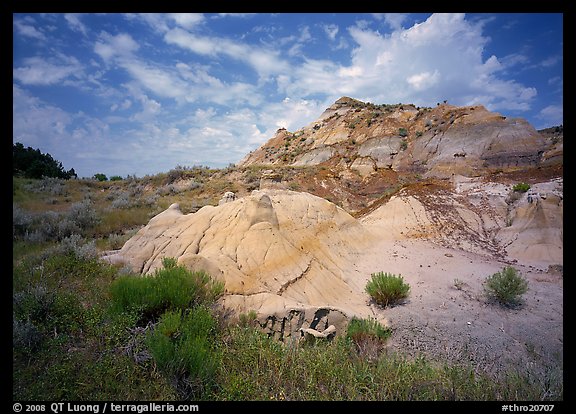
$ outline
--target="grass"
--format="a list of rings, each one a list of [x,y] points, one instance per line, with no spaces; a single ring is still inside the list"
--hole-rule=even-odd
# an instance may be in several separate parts
[[[186,312],[180,310],[164,312],[159,322],[146,338],[146,343],[156,364],[162,372],[175,383],[179,394],[184,398],[206,393],[217,383],[216,374],[219,367],[221,355],[218,345],[217,323],[209,309],[204,306],[198,306]]]
[[[19,334],[40,337],[31,350],[15,337],[13,343],[13,399],[18,400],[178,400],[188,398],[219,401],[244,400],[538,400],[545,394],[547,399],[563,399],[562,381],[547,383],[530,373],[511,371],[496,380],[469,365],[418,358],[409,359],[380,347],[368,355],[357,346],[358,338],[367,335],[384,343],[394,333],[372,320],[358,320],[350,324],[347,336],[337,336],[332,342],[301,346],[285,344],[268,337],[247,322],[253,317],[247,315],[243,324],[230,324],[221,319],[215,308],[201,304],[184,303],[161,310],[157,319],[143,320],[138,299],[118,313],[116,300],[111,292],[120,280],[148,280],[134,276],[120,276],[116,268],[99,262],[61,254],[43,258],[41,252],[18,258],[13,276],[16,304],[13,318],[21,324],[29,320],[36,332],[24,329]],[[179,304],[178,291],[167,288],[171,304]],[[170,271],[179,268],[168,261],[168,268],[161,271],[178,279]]]
[[[122,276],[113,281],[110,287],[110,292],[113,308],[116,313],[129,312],[139,312],[145,320],[158,318],[164,311],[184,310],[189,309],[199,305],[212,303],[223,293],[224,287],[222,283],[213,281],[207,273],[202,271],[190,272],[183,266],[177,266],[174,259],[164,258],[164,268],[156,270],[152,276],[136,277],[132,275]]]
[[[283,343],[268,337],[256,328],[254,312],[249,312],[236,322],[223,317],[213,302],[220,291],[205,273],[191,274],[168,258],[155,277],[143,278],[82,254],[85,244],[62,248],[65,242],[51,239],[36,241],[15,238],[13,242],[12,294],[13,298],[12,396],[14,400],[40,401],[69,400],[175,401],[188,398],[213,401],[270,400],[505,400],[563,400],[563,382],[556,366],[546,378],[535,375],[525,367],[511,368],[496,378],[465,362],[432,360],[422,357],[410,358],[387,350],[385,344],[395,333],[371,319],[352,321],[346,335],[304,346]],[[73,204],[89,198],[102,221],[86,229],[85,239],[75,238],[75,242],[90,242],[90,237],[109,237],[108,231],[124,233],[131,209],[113,210],[124,218],[107,224],[108,194],[114,186],[133,185],[127,180],[112,183],[72,180],[50,194],[29,191],[26,180],[15,179],[14,202],[31,213],[53,209],[64,212]],[[143,225],[158,205],[152,205],[131,210],[139,215],[129,226]],[[198,181],[203,170],[194,171]],[[209,178],[201,176],[204,183],[209,183]],[[223,183],[215,181],[214,189]]]

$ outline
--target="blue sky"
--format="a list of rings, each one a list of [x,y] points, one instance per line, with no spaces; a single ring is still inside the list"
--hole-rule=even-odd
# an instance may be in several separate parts
[[[418,106],[433,106],[445,100],[454,105],[480,104],[509,117],[524,117],[537,129],[563,124],[563,13],[429,14],[326,13],[182,14],[91,13],[83,14],[18,14],[13,14],[13,140],[51,154],[67,170],[73,167],[80,177],[91,177],[96,173],[143,176],[166,172],[178,165],[224,167],[239,160],[272,137],[280,126],[293,132],[315,120],[331,104],[343,95],[374,103],[412,103]]]

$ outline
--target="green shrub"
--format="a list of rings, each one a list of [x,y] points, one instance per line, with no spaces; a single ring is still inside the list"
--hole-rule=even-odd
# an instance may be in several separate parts
[[[372,274],[372,278],[366,285],[366,291],[373,299],[377,303],[385,307],[389,305],[392,305],[407,297],[410,289],[410,286],[404,282],[402,276],[398,276],[382,272]]]
[[[507,306],[514,306],[521,303],[521,295],[527,292],[528,288],[528,281],[518,274],[517,270],[510,266],[505,266],[501,272],[498,272],[488,277],[485,281],[484,288],[485,292],[489,299],[493,299]]]
[[[525,192],[529,190],[530,189],[530,185],[524,182],[520,183],[519,183],[513,186],[513,191],[520,192]]]
[[[399,128],[399,135],[402,137],[406,137],[408,134],[408,130],[407,132],[406,128]]]
[[[162,264],[165,269],[171,269],[177,267],[177,261],[175,258],[169,257],[164,257],[162,260]]]
[[[202,392],[214,384],[221,359],[220,353],[216,345],[217,324],[209,309],[203,306],[199,306],[186,312],[181,310],[169,311],[163,314],[154,330],[147,335],[147,345],[159,369],[172,378],[177,382],[180,394],[185,397]]]
[[[386,341],[391,335],[391,331],[389,328],[382,326],[375,318],[361,319],[353,317],[348,325],[346,335],[353,343],[359,356],[372,360],[377,359],[380,352],[384,347]]]
[[[170,258],[164,258],[163,263],[165,267],[157,270],[153,275],[140,277],[132,275],[119,277],[111,285],[110,290],[113,307],[118,313],[128,311],[138,311],[145,319],[154,319],[161,315],[166,310],[185,310],[201,304],[212,304],[224,291],[222,282],[213,281],[205,271],[191,272],[183,266],[177,266],[175,260]]]
[[[250,312],[245,313],[241,313],[239,316],[239,326],[247,327],[250,326],[254,326],[258,323],[257,319],[257,315],[256,311],[252,310],[248,311]]]
[[[353,317],[347,327],[347,336],[356,342],[361,338],[366,336],[382,340],[386,340],[391,336],[391,332],[390,328],[382,326],[375,318],[362,319]]]

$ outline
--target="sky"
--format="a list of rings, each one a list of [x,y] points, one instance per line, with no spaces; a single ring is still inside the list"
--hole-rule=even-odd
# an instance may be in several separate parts
[[[480,104],[507,117],[525,118],[537,129],[563,124],[563,13],[425,13],[216,13],[210,14],[154,13],[13,13],[13,142],[40,149],[62,163],[64,170],[74,169],[80,178],[99,174],[140,177],[166,172],[177,167],[207,166],[218,169],[235,163],[270,139],[280,127],[293,132],[316,120],[326,108],[343,96],[377,104],[409,103],[429,107],[445,100],[459,106]]]

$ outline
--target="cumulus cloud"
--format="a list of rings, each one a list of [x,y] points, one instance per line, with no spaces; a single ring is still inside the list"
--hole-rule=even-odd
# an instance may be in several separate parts
[[[408,102],[423,106],[435,104],[439,100],[447,99],[456,104],[474,104],[477,98],[489,98],[482,103],[493,109],[513,109],[526,110],[538,92],[533,88],[524,86],[520,83],[499,78],[498,72],[503,68],[497,57],[484,58],[483,54],[489,38],[483,36],[481,24],[469,22],[463,14],[433,14],[425,21],[406,29],[400,28],[388,35],[383,35],[364,26],[350,26],[348,32],[356,44],[351,54],[351,64],[342,65],[329,61],[309,59],[292,73],[293,82],[284,86],[288,94],[306,97],[317,92],[335,97],[349,94],[374,102]],[[518,64],[521,59],[520,55],[506,59],[506,65]],[[398,22],[404,19],[395,16]]]

